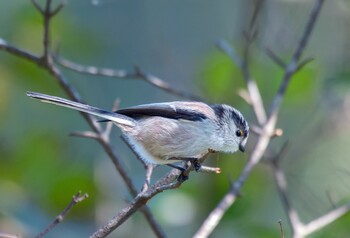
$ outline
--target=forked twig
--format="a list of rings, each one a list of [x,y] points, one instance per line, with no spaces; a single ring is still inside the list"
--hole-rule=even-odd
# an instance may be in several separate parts
[[[77,194],[73,196],[72,200],[70,202],[60,214],[44,229],[41,233],[36,236],[36,238],[40,238],[43,237],[49,232],[57,225],[62,222],[66,215],[76,204],[81,202],[87,198],[88,198],[88,194],[86,194],[86,193],[82,195],[81,192],[78,192]]]

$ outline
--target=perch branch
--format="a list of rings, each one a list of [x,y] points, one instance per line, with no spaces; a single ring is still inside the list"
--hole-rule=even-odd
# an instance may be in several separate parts
[[[180,187],[183,181],[176,181],[181,172],[177,169],[172,169],[169,173],[157,181],[148,189],[141,192],[121,211],[117,215],[112,218],[104,225],[89,237],[92,238],[100,238],[105,237],[118,227],[124,222],[134,213],[139,209],[143,207],[153,197],[159,193],[170,189],[174,189]],[[190,172],[194,170],[192,163],[183,173],[186,176],[188,176]],[[209,152],[197,161],[200,163],[202,163],[207,159],[211,152]]]

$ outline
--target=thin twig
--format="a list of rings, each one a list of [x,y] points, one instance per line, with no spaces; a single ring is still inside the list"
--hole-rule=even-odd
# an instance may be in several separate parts
[[[274,132],[278,114],[282,100],[288,85],[291,78],[297,70],[297,64],[307,43],[320,11],[323,4],[324,0],[315,0],[314,5],[305,28],[304,32],[291,60],[286,67],[282,82],[278,91],[271,105],[271,111],[262,129],[263,133],[259,137],[255,145],[248,161],[246,165],[237,180],[233,184],[230,189],[213,210],[202,224],[201,226],[194,236],[196,238],[209,236],[218,224],[227,210],[230,208],[237,198],[237,196],[250,173],[255,166],[261,159],[264,154],[271,139],[270,135]],[[248,92],[252,93],[249,88],[247,83]],[[258,104],[262,105],[261,99]],[[257,110],[253,111],[257,114]]]
[[[323,228],[336,220],[350,211],[350,203],[348,203],[344,205],[337,208],[318,218],[310,222],[303,227],[305,231],[301,232],[304,235],[299,237],[304,237],[314,232]],[[299,238],[297,237],[299,236],[294,236],[294,238]]]
[[[299,71],[306,66],[306,65],[314,60],[313,58],[308,58],[304,60],[299,63],[297,68],[296,71],[297,72]]]
[[[41,58],[33,54],[18,48],[10,44],[6,41],[4,39],[0,38],[0,50],[6,51],[7,52],[17,57],[22,58],[31,62],[38,63],[40,59]]]
[[[265,51],[266,53],[275,64],[279,66],[283,69],[285,69],[286,65],[284,61],[273,52],[273,50],[267,47],[266,46]]]
[[[279,167],[277,161],[279,158],[273,161],[272,160],[272,165],[275,181],[277,188],[278,193],[284,209],[286,212],[289,224],[292,229],[292,234],[296,234],[298,230],[302,230],[303,225],[297,212],[294,208],[292,208],[291,204],[288,198],[287,189],[287,182],[285,176],[283,172]]]
[[[69,134],[70,136],[79,137],[86,138],[95,139],[99,139],[99,135],[94,132],[90,131],[81,131],[83,132],[76,131],[78,132],[73,132]]]
[[[7,234],[9,233],[0,232],[0,238],[20,238],[20,236],[16,234]]]
[[[73,196],[72,200],[70,202],[60,214],[44,229],[41,233],[36,236],[36,238],[40,238],[43,237],[49,232],[57,225],[62,222],[68,212],[78,203],[88,198],[88,194],[86,194],[86,193],[82,195],[81,192],[78,192],[77,194]]]
[[[248,104],[251,105],[254,111],[254,115],[255,115],[259,124],[259,125],[263,125],[265,123],[266,119],[266,113],[263,104],[260,92],[257,86],[255,81],[252,78],[248,68],[247,64],[236,52],[233,47],[229,45],[226,41],[222,40],[218,43],[219,50],[220,49],[228,55],[231,59],[241,70],[245,81],[247,86],[247,90],[249,94],[249,99]]]
[[[121,79],[140,79],[164,91],[174,95],[192,100],[199,101],[204,101],[199,97],[186,92],[175,89],[163,80],[151,74],[145,73],[139,66],[135,66],[134,72],[129,72],[125,70],[112,69],[108,68],[100,68],[93,66],[88,66],[76,63],[72,61],[56,56],[55,59],[60,65],[66,68],[83,74],[94,75],[116,78]]]
[[[287,192],[287,181],[283,172],[278,165],[278,161],[282,156],[285,151],[286,146],[283,146],[280,152],[272,162],[272,166],[275,180],[277,186],[277,190],[279,194],[283,207],[287,213],[287,217],[291,227],[293,238],[302,238],[313,233],[314,232],[321,229],[347,213],[350,211],[350,203],[344,205],[340,207],[336,208],[324,215],[306,224],[302,222],[296,210],[292,206],[289,200]]]
[[[44,15],[44,11],[41,7],[37,2],[36,0],[31,0],[32,3],[35,7],[40,13],[40,14]]]
[[[284,234],[282,221],[280,221],[282,220],[278,221],[280,229],[281,237],[282,238],[284,238]]]

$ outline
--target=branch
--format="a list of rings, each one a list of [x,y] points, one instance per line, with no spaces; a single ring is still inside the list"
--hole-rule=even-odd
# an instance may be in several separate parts
[[[298,69],[300,69],[298,63],[307,44],[309,40],[311,33],[314,28],[317,19],[324,2],[324,0],[315,0],[312,10],[302,36],[292,57],[289,63],[286,67],[282,82],[277,92],[273,102],[271,106],[271,109],[269,117],[269,121],[275,121],[270,124],[275,124],[277,115],[284,96],[286,90],[289,84],[291,78]]]
[[[178,178],[181,172],[177,169],[172,169],[169,173],[160,179],[153,185],[148,189],[144,189],[121,211],[117,215],[112,218],[104,225],[100,229],[90,236],[90,238],[100,238],[105,237],[122,224],[133,214],[139,209],[145,206],[149,200],[158,194],[167,190],[179,188],[182,185],[183,181],[179,181]],[[182,172],[184,176],[188,176],[190,172],[195,171],[192,164],[183,172]],[[211,153],[210,151],[198,160],[199,163],[203,163]]]
[[[281,238],[285,238],[284,237],[283,224],[281,220],[279,221],[278,221],[280,228],[280,230]]]
[[[236,65],[240,68],[247,86],[247,89],[249,96],[248,104],[252,106],[254,112],[257,120],[259,124],[260,125],[264,124],[266,120],[266,114],[260,92],[256,84],[255,80],[253,80],[249,69],[248,64],[246,61],[248,59],[241,59],[241,58],[236,52],[226,41],[222,40],[218,43],[219,50],[220,49],[227,54]],[[248,54],[245,55],[248,56]]]
[[[230,208],[235,201],[241,189],[252,170],[261,159],[269,144],[272,135],[275,129],[277,118],[281,103],[290,80],[296,71],[297,69],[298,62],[306,46],[312,30],[314,28],[316,20],[323,4],[324,0],[315,0],[313,8],[310,15],[303,34],[294,53],[292,58],[285,69],[285,71],[281,85],[272,103],[270,113],[262,128],[262,132],[258,138],[248,161],[238,178],[232,185],[230,189],[221,200],[205,220],[194,236],[196,238],[209,236],[218,224],[227,210]],[[257,109],[253,107],[256,117],[259,118],[257,114]],[[249,94],[253,92],[249,90],[249,84],[247,84]],[[254,94],[249,96],[253,98]]]
[[[46,0],[46,5],[45,10],[41,9],[35,0],[31,1],[42,15],[44,20],[44,30],[43,39],[44,53],[42,57],[39,57],[28,52],[8,44],[5,40],[0,39],[0,49],[6,51],[11,54],[19,57],[36,64],[52,75],[66,93],[70,99],[78,102],[82,102],[80,95],[76,90],[67,80],[63,75],[52,59],[52,56],[49,49],[50,45],[49,33],[50,29],[50,19],[64,6],[59,5],[58,9],[51,11],[50,5],[52,0]],[[93,117],[87,114],[81,113],[89,125],[92,129],[92,131],[98,135],[98,141],[106,152],[124,181],[131,195],[136,196],[138,192],[126,170],[120,161],[119,157],[113,150],[109,143],[109,139],[104,136],[101,126],[97,123]],[[165,233],[160,226],[155,220],[149,208],[145,206],[142,211],[146,218],[146,219],[157,237],[165,237]]]
[[[112,69],[108,68],[99,68],[95,66],[88,66],[79,64],[61,57],[56,56],[55,59],[61,66],[79,73],[90,75],[95,75],[99,76],[116,78],[121,79],[137,79],[145,81],[153,86],[171,94],[184,98],[197,101],[204,101],[199,97],[176,89],[171,86],[163,80],[151,74],[145,73],[139,66],[135,66],[134,72],[129,72],[125,70]]]
[[[20,236],[16,234],[7,234],[9,233],[0,232],[0,238],[20,238]]]
[[[88,198],[88,194],[84,193],[86,194],[81,195],[81,192],[79,192],[75,195],[74,195],[72,199],[65,209],[49,224],[47,228],[35,237],[38,238],[44,237],[48,232],[49,232],[57,225],[62,222],[68,212],[78,203]]]
[[[100,238],[105,237],[122,224],[133,214],[141,208],[153,197],[159,193],[166,190],[178,188],[182,183],[176,180],[179,175],[179,170],[173,169],[162,179],[161,179],[154,185],[149,189],[138,194],[126,207],[99,229],[90,236],[90,238]]]
[[[13,46],[4,40],[5,39],[0,38],[0,50],[6,51],[7,52],[17,57],[27,60],[31,62],[37,63],[40,61],[40,57],[26,51],[20,49],[14,46]]]
[[[276,159],[272,161],[272,166],[274,174],[275,181],[277,186],[277,190],[279,194],[283,207],[286,211],[288,220],[290,224],[292,230],[293,238],[302,238],[307,236],[323,228],[339,218],[344,215],[350,211],[350,202],[344,205],[334,209],[326,214],[306,224],[301,221],[299,216],[296,210],[292,207],[287,194],[287,181],[283,172],[278,165],[277,159],[281,157],[279,154]]]

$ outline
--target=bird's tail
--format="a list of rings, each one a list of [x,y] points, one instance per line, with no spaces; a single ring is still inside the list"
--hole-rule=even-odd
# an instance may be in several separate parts
[[[29,97],[40,100],[44,102],[58,105],[76,110],[90,114],[109,120],[121,125],[130,126],[132,127],[136,125],[136,121],[133,119],[129,117],[116,113],[107,111],[94,107],[84,104],[65,99],[59,97],[33,92],[28,91],[27,94]]]

